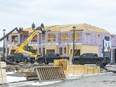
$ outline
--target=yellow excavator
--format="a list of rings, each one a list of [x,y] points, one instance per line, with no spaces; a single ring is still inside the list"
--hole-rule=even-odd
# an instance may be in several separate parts
[[[34,50],[32,46],[28,46],[28,43],[33,40],[34,37],[39,33],[45,34],[46,30],[45,31],[44,26],[42,23],[41,26],[37,27],[29,36],[24,42],[17,46],[15,50],[13,49],[12,49],[10,53],[12,53],[12,50],[15,51],[13,53],[25,53],[29,55],[30,56],[34,57],[35,59],[33,60],[37,60],[38,57],[38,53],[37,55],[36,50]],[[13,32],[16,30],[17,31],[19,32],[17,33],[21,33],[22,31],[23,30],[19,29],[17,27],[15,28],[7,34],[1,38],[0,37],[0,41],[1,41],[7,37]],[[8,56],[10,56],[9,54]],[[11,55],[12,57],[12,54]]]
[[[28,46],[28,43],[33,40],[34,37],[39,33],[45,34],[46,30],[45,32],[44,25],[42,23],[41,26],[37,27],[29,36],[23,43],[18,46],[17,47],[16,52],[23,53],[25,53],[29,55],[34,57],[35,59],[35,61],[38,57],[37,52],[36,54],[36,50],[34,50],[32,46]]]

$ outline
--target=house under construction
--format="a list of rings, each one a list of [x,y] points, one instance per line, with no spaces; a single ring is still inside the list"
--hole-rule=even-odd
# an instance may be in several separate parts
[[[73,56],[72,55],[74,50],[74,55],[78,56],[84,53],[96,53],[100,56],[103,56],[103,41],[105,37],[106,36],[110,37],[111,41],[111,53],[112,61],[115,62],[116,62],[116,43],[115,45],[116,39],[116,35],[113,35],[111,34],[107,31],[101,28],[96,27],[85,23],[83,24],[75,24],[61,25],[45,26],[45,29],[50,30],[50,32],[46,32],[46,34],[44,34],[38,33],[29,44],[30,45],[37,49],[37,53],[40,54],[40,53],[44,55],[44,54],[49,53],[54,53],[52,52],[59,53],[61,55]],[[10,54],[15,50],[18,44],[20,44],[26,40],[26,39],[29,35],[34,29],[33,27],[31,28],[23,29],[23,31],[24,32],[20,33],[15,32],[10,35],[9,36],[6,40],[6,45],[5,45],[7,49],[6,52],[8,54]],[[12,52],[11,51],[12,49]]]

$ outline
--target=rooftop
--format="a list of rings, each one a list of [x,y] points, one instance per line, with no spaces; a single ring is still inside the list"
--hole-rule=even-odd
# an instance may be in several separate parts
[[[76,28],[76,30],[82,31],[93,32],[94,32],[106,34],[111,34],[109,32],[104,29],[98,27],[85,23],[81,24],[73,24],[61,25],[57,25],[45,26],[45,29],[50,30],[53,32],[67,32],[72,30],[73,28],[74,25]],[[27,28],[23,30],[26,31],[32,32],[33,31],[32,28]],[[15,31],[14,33],[16,33]]]
[[[100,33],[111,34],[109,32],[104,29],[94,26],[93,26],[89,24],[83,23],[85,24],[72,24],[64,25],[60,25],[46,26],[45,28],[55,32],[60,32],[71,31],[73,26],[77,27],[76,28],[76,30],[86,31],[91,32],[95,32]]]

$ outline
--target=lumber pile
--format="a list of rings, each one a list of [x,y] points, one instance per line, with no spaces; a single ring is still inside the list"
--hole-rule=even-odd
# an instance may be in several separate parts
[[[4,68],[6,67],[6,63],[4,62],[0,62],[0,84],[4,84],[7,83],[7,79],[6,70]]]
[[[54,66],[62,66],[63,70],[64,70],[65,76],[74,75],[79,75],[92,74],[100,73],[100,67],[95,66],[83,65],[70,65],[67,60],[62,59],[60,60],[54,60]]]

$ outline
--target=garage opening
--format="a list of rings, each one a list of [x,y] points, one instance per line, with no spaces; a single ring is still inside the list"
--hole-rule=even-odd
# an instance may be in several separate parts
[[[78,49],[74,50],[74,56],[80,56],[80,51],[81,50]]]
[[[114,49],[113,52],[113,62],[116,63],[116,49]]]
[[[16,51],[17,50],[13,49],[10,51],[10,55],[14,54]]]
[[[55,53],[55,52],[54,48],[53,50],[47,50],[47,53]]]
[[[59,54],[62,55],[62,53],[63,49],[61,48],[59,48]]]
[[[45,55],[45,48],[43,48],[43,55]]]

